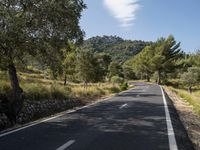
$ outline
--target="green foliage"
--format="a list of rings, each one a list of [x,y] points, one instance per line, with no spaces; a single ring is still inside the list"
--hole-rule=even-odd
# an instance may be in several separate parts
[[[122,66],[118,63],[116,61],[112,61],[109,66],[109,70],[108,68],[109,72],[108,77],[110,79],[114,76],[116,76],[123,77],[123,73]]]
[[[79,76],[81,80],[87,83],[90,82],[95,82],[96,76],[96,72],[97,62],[94,56],[94,52],[93,50],[85,49],[80,49],[77,55],[77,69]]]
[[[15,0],[11,1],[3,0],[0,3],[0,8],[1,16],[0,23],[1,21],[0,30],[0,58],[1,63],[7,64],[16,60],[20,60],[24,55],[29,54],[35,55],[36,53],[40,54],[44,57],[48,58],[52,56],[51,58],[55,58],[60,49],[67,46],[68,43],[65,41],[73,40],[78,42],[83,38],[83,33],[79,26],[79,18],[80,20],[82,10],[86,7],[82,0],[69,1],[61,0],[59,2],[55,1],[21,1]],[[54,63],[50,60],[49,62]]]
[[[121,91],[121,89],[116,86],[114,86],[108,89],[110,93],[117,93]]]
[[[194,56],[193,54],[194,60],[194,66],[199,67],[200,67],[200,50],[198,50]]]
[[[127,90],[128,88],[129,87],[127,82],[123,82],[120,86],[120,88],[123,92],[123,90]]]
[[[105,79],[109,71],[109,66],[111,62],[111,58],[108,54],[104,53],[96,53],[95,56],[96,61],[97,59],[96,74],[96,81],[105,81]]]
[[[69,52],[65,50],[65,53],[63,62],[62,66],[63,64],[63,73],[65,77],[65,80],[72,81],[76,80],[75,79],[76,69],[76,52],[74,51]]]
[[[76,60],[77,66],[77,70],[79,77],[81,80],[82,81],[87,82],[85,83],[92,82],[97,82],[104,81],[106,76],[108,72],[108,67],[110,63],[111,59],[110,56],[104,53],[97,53],[92,49],[79,49],[79,50],[77,53],[77,62]]]
[[[199,84],[200,82],[200,68],[196,67],[192,67],[188,68],[188,71],[182,74],[181,78],[183,82],[189,86],[193,86]]]
[[[40,58],[39,60],[48,66],[52,73],[54,79],[57,79],[58,75],[61,74],[62,68],[62,49],[68,47],[70,41],[73,41],[73,43],[78,44],[83,40],[84,32],[80,29],[79,22],[81,15],[81,13],[86,6],[82,0],[65,0],[53,1],[47,0],[43,1],[39,0],[0,0],[0,64],[0,68],[8,71],[10,78],[12,92],[13,96],[7,102],[7,106],[4,105],[4,111],[7,116],[13,125],[16,123],[16,118],[22,109],[23,105],[24,98],[23,93],[23,89],[20,87],[17,75],[16,67],[19,64],[20,67],[25,68],[24,63],[24,58],[29,55]]]
[[[101,37],[99,36],[95,36],[97,37],[93,37],[85,41],[84,42],[83,47],[88,49],[92,49],[91,48],[98,52],[103,52],[111,56],[113,62],[114,61],[122,63],[124,62],[141,51],[144,47],[148,45],[153,42],[138,41],[134,40],[136,41],[125,40],[119,37],[115,36],[105,36]]]
[[[177,67],[176,60],[181,56],[180,43],[176,43],[176,42],[173,36],[169,35],[167,39],[163,38],[158,39],[156,43],[149,46],[147,46],[137,55],[132,59],[132,66],[137,75],[141,76],[145,76],[148,81],[150,77],[153,73],[157,72],[157,82],[160,83],[160,80],[166,78],[166,74],[169,73],[173,72]]]
[[[136,79],[136,76],[134,71],[132,67],[125,64],[122,66],[123,71],[123,75],[126,80],[131,80]]]
[[[113,83],[122,84],[124,81],[125,80],[121,77],[117,76],[113,76],[111,79],[112,84]]]

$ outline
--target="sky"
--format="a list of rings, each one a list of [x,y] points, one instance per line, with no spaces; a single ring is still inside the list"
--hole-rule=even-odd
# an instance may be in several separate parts
[[[135,40],[156,41],[159,37],[166,37],[171,34],[174,36],[177,42],[181,42],[181,46],[182,50],[188,53],[194,52],[198,49],[200,49],[200,0],[84,0],[88,8],[82,13],[82,17],[80,23],[81,27],[86,33],[85,39],[95,36],[111,35],[115,35],[124,38],[124,39]]]

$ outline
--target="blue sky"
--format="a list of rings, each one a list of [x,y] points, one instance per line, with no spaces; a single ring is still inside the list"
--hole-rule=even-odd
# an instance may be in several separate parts
[[[137,40],[141,40],[156,41],[160,37],[166,37],[170,34],[173,34],[177,41],[180,41],[182,50],[189,53],[194,51],[200,48],[200,0],[84,0],[88,8],[83,12],[81,21],[81,25],[82,29],[86,32],[86,39],[93,36],[112,35],[116,35],[121,37],[125,39]]]

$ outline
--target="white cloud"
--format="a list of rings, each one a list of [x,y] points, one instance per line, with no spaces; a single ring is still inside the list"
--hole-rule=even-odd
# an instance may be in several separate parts
[[[138,5],[138,0],[104,0],[104,4],[105,6],[111,13],[120,23],[120,26],[123,27],[129,27],[133,25],[133,22],[136,18],[136,13],[137,11],[140,7],[139,3]]]

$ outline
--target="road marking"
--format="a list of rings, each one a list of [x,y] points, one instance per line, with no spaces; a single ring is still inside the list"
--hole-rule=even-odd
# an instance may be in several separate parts
[[[129,105],[127,104],[123,104],[123,105],[119,107],[121,109]]]
[[[75,140],[71,140],[69,141],[63,145],[56,149],[57,150],[64,150],[70,146],[75,142]]]
[[[136,97],[140,97],[139,93],[138,95],[137,93]]]
[[[170,116],[168,106],[167,104],[165,95],[163,90],[161,86],[160,87],[162,94],[164,105],[166,117],[167,128],[168,132],[168,137],[170,150],[178,150],[176,141],[174,132]]]
[[[15,129],[12,130],[11,128],[11,131],[6,131],[0,132],[0,138],[5,136],[19,131],[33,126],[40,124],[44,122],[46,122],[54,119],[65,115],[68,114],[75,112],[82,109],[89,108],[91,106],[96,105],[96,104],[110,99],[114,97],[113,95],[112,97],[110,97],[95,101],[94,103],[88,104],[88,105],[77,108],[75,108],[72,110],[68,110],[61,113],[52,117],[49,117],[46,119],[39,120],[34,122],[28,123],[28,125],[23,125],[25,126]],[[121,94],[122,94],[129,91],[133,90],[135,88],[130,88],[132,89],[129,89],[125,91],[118,93]]]
[[[2,137],[10,134],[24,129],[34,126],[43,122],[44,122],[54,119],[63,115],[64,114],[61,114],[59,115],[45,119],[39,122],[34,123],[20,128],[10,131],[6,132],[7,133],[0,134],[0,137]]]

